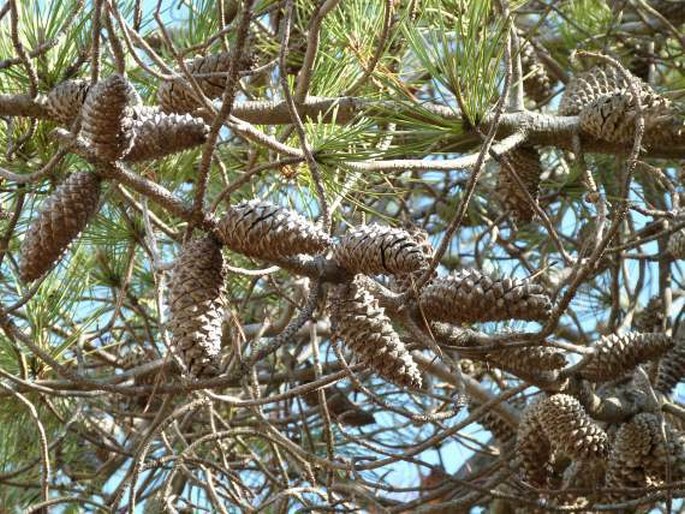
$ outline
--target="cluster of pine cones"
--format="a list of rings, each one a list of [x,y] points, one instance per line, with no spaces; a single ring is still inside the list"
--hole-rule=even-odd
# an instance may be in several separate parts
[[[626,76],[613,66],[603,65],[594,67],[573,77],[566,87],[557,113],[564,116],[579,116],[582,135],[598,141],[625,146],[631,145],[635,135],[638,114],[637,103],[638,98],[644,123],[642,146],[647,148],[657,145],[668,145],[685,132],[685,116],[676,106],[640,79],[630,74]],[[535,147],[523,146],[507,153],[499,164],[495,194],[504,209],[517,221],[525,223],[530,222],[536,214],[535,205],[538,201],[543,168],[539,151]],[[537,57],[531,43],[522,40],[521,58],[524,74],[524,88],[528,96],[539,101],[552,95],[552,82]]]

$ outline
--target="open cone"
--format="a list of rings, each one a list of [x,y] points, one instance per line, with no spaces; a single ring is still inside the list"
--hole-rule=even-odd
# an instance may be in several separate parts
[[[510,166],[505,166],[503,162],[499,166],[498,178],[496,192],[497,197],[507,212],[511,212],[515,219],[526,223],[531,221],[535,214],[535,210],[513,175],[512,169],[521,181],[523,186],[536,204],[539,194],[541,177],[543,172],[539,152],[531,147],[522,147],[509,152],[504,156]]]

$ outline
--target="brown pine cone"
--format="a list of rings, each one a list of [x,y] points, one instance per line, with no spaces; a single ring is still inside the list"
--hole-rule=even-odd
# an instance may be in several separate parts
[[[523,85],[526,95],[536,102],[540,103],[552,96],[553,90],[552,83],[546,69],[537,56],[533,45],[529,42],[524,40],[522,35],[520,35],[521,49],[521,61],[524,80]]]
[[[133,122],[132,130],[134,135],[134,144],[123,160],[131,162],[142,161],[160,158],[189,149],[202,144],[206,141],[209,131],[209,126],[200,118],[194,118],[189,115],[155,113],[150,116],[141,116]]]
[[[674,343],[672,338],[662,333],[644,333],[632,332],[622,336],[614,335],[604,336],[594,346],[595,352],[589,362],[580,372],[581,376],[591,381],[598,382],[604,382],[619,378],[626,373],[632,370],[639,364],[659,357],[673,347]]]
[[[217,54],[212,54],[202,57],[197,57],[191,61],[186,63],[189,73],[193,75],[204,95],[211,99],[220,97],[225,90],[228,71],[233,52],[222,52]],[[163,111],[167,113],[190,113],[202,105],[197,98],[185,77],[162,82],[156,95]],[[246,70],[253,66],[253,56],[242,56],[238,65],[240,70]],[[208,76],[202,77],[203,74],[218,74],[215,76]]]
[[[635,315],[633,322],[633,330],[644,333],[659,332],[663,331],[665,318],[663,301],[660,296],[653,296],[648,302],[644,309],[643,309]]]
[[[507,278],[501,279],[493,279],[474,269],[466,269],[438,278],[424,288],[419,299],[420,306],[427,319],[457,323],[485,322],[513,319],[536,321],[544,321],[549,315],[552,305],[549,297],[541,285],[524,280]]]
[[[515,452],[521,465],[524,477],[530,484],[536,487],[546,486],[552,449],[549,442],[545,436],[537,416],[537,402],[528,407],[524,412],[517,431]]]
[[[390,289],[397,292],[402,292],[414,289],[414,285],[422,273],[421,269],[414,272],[394,275],[390,276],[389,285]],[[428,233],[424,230],[417,227],[406,228],[406,230],[418,245],[425,258],[427,264],[434,255],[434,249],[428,237]],[[433,271],[432,278],[437,278],[437,271]]]
[[[685,229],[681,229],[676,232],[672,233],[669,238],[667,249],[671,256],[675,259],[685,259]]]
[[[25,236],[21,249],[20,277],[26,282],[35,280],[43,276],[62,255],[70,243],[80,234],[99,207],[100,181],[99,176],[89,172],[78,172],[69,176],[44,203],[40,213],[31,225]]]
[[[535,215],[535,211],[518,184],[509,168],[502,163],[499,167],[496,195],[506,211],[511,213],[516,220],[526,223],[531,221]],[[509,152],[504,156],[519,178],[534,201],[537,202],[539,194],[541,176],[543,172],[539,152],[531,147],[522,147]]]
[[[587,414],[578,400],[568,394],[556,394],[536,404],[536,415],[544,433],[554,449],[577,459],[600,458],[605,457],[608,452],[608,436]]]
[[[427,259],[424,247],[407,230],[373,224],[362,226],[346,234],[334,248],[334,260],[342,267],[353,273],[363,273],[368,275],[383,274],[393,274],[402,275],[411,273],[419,270],[427,265]]]
[[[515,438],[517,433],[517,427],[513,427],[508,423],[494,410],[489,410],[476,421],[491,433],[498,443],[503,444]],[[472,398],[469,402],[469,411],[472,412],[482,405],[477,401]],[[525,406],[525,402],[515,400],[510,402],[512,406],[523,408]]]
[[[623,75],[614,66],[596,66],[587,71],[577,74],[567,85],[559,106],[559,114],[565,116],[578,115],[587,106],[599,98],[627,89],[629,85]],[[637,87],[641,92],[654,94],[652,88],[636,77],[632,77],[636,82]]]
[[[50,115],[60,124],[70,127],[80,112],[91,85],[87,81],[81,80],[69,80],[56,85],[48,94],[46,100],[46,107]]]
[[[667,395],[670,395],[675,387],[685,378],[685,328],[682,321],[675,335],[675,346],[662,357],[659,361],[657,375],[654,386],[655,390]]]
[[[252,257],[268,260],[283,258],[299,254],[317,254],[324,250],[331,243],[328,235],[304,217],[293,211],[262,200],[253,199],[228,208],[218,227],[223,241],[233,251]]]
[[[563,368],[566,364],[566,359],[563,352],[556,348],[548,346],[525,346],[508,348],[504,346],[500,349],[487,354],[487,359],[497,367],[515,373],[531,374]]]
[[[115,161],[126,155],[133,143],[133,135],[132,128],[134,112],[132,106],[137,102],[137,94],[127,79],[118,74],[114,74],[90,88],[83,105],[82,114],[82,125],[81,134],[91,143],[98,158],[108,161]]]
[[[583,131],[598,139],[613,143],[630,144],[634,138],[637,113],[635,98],[630,91],[625,89],[599,97],[583,107],[579,115],[580,124]],[[643,143],[647,145],[662,145],[670,143],[684,130],[683,120],[672,105],[669,100],[653,92],[647,93],[642,92],[640,96],[644,125]]]
[[[338,286],[331,298],[331,320],[334,332],[352,351],[359,360],[374,370],[382,377],[403,387],[421,387],[422,379],[416,364],[394,329],[390,320],[371,293],[364,286],[359,275],[348,284]]]
[[[223,308],[223,260],[220,244],[210,236],[188,242],[176,262],[169,286],[169,300],[170,314],[169,327],[173,335],[172,344],[179,357],[185,364],[190,374],[196,376],[209,376],[218,374],[218,359],[221,347]]]

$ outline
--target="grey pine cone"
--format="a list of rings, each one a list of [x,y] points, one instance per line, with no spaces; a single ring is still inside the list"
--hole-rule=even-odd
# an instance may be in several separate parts
[[[543,321],[548,317],[552,306],[550,298],[542,286],[525,280],[507,278],[494,279],[474,269],[465,269],[437,279],[424,288],[419,298],[420,306],[425,316],[432,320],[459,323],[498,321],[512,319]]]
[[[187,243],[175,264],[169,287],[170,329],[173,335],[173,347],[179,357],[185,364],[190,374],[196,376],[210,376],[218,373],[218,361],[221,345],[223,310],[223,261],[220,245],[212,236],[193,240]]]
[[[189,115],[155,113],[149,116],[141,116],[133,122],[132,129],[134,136],[134,144],[125,157],[126,161],[134,162],[160,158],[192,148],[205,142],[210,128],[201,118],[194,118]]]
[[[331,243],[328,235],[304,217],[293,211],[262,200],[253,199],[228,208],[219,225],[219,230],[223,242],[231,249],[246,256],[269,260],[287,257],[299,254],[316,254],[324,250]]]
[[[553,91],[552,82],[545,67],[538,58],[533,45],[529,42],[524,40],[521,34],[519,36],[521,44],[521,61],[524,78],[523,86],[526,95],[536,102],[542,102],[551,96]]]
[[[352,273],[362,273],[370,275],[379,274],[390,274],[403,275],[417,271],[426,266],[428,262],[424,246],[406,230],[373,224],[362,226],[347,233],[335,247],[333,257],[338,264]]]
[[[598,139],[619,144],[628,144],[633,141],[636,128],[637,110],[635,98],[629,90],[625,89],[599,97],[584,106],[579,114],[580,125],[583,131]],[[680,133],[683,129],[683,121],[679,116],[669,100],[653,92],[640,92],[640,100],[644,124],[643,143],[647,145],[659,144],[663,145],[672,142]]]
[[[359,275],[349,283],[337,287],[331,299],[331,320],[335,334],[342,339],[359,360],[375,371],[382,377],[401,386],[412,387],[421,387],[422,379],[416,364],[394,329],[390,320],[371,293],[364,286]]]
[[[78,172],[69,176],[44,203],[38,216],[32,223],[25,236],[21,249],[20,276],[26,282],[41,278],[62,255],[68,246],[82,231],[99,206],[100,180],[98,176],[89,172]]]
[[[580,372],[583,377],[591,381],[604,382],[618,378],[630,371],[637,365],[659,357],[673,347],[674,343],[672,338],[662,333],[644,333],[632,332],[621,336],[614,334],[602,337],[594,346],[595,352],[589,362]]]
[[[575,75],[567,85],[559,106],[559,114],[565,116],[578,115],[584,108],[599,98],[619,92],[629,87],[629,83],[623,75],[614,66],[595,66],[589,70]],[[636,77],[630,77],[635,81],[639,90],[645,93],[653,93],[652,88]]]
[[[115,161],[126,155],[133,143],[132,118],[134,114],[132,107],[137,102],[137,94],[127,79],[118,74],[114,74],[90,88],[83,105],[81,135],[91,143],[98,158],[108,161]]]

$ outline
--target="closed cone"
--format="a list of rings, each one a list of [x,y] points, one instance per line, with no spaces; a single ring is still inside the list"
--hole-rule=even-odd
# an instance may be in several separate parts
[[[676,232],[672,233],[669,238],[667,249],[668,253],[675,259],[685,259],[685,229],[681,229]]]
[[[525,94],[537,103],[542,102],[551,96],[553,92],[552,83],[546,69],[537,56],[533,45],[527,41],[521,40],[521,61],[524,80],[523,85]]]
[[[599,97],[583,107],[579,115],[581,129],[597,139],[619,144],[631,144],[635,135],[637,113],[636,100],[630,91],[626,89]],[[683,131],[683,121],[678,115],[668,99],[660,96],[653,92],[641,92],[640,97],[644,126],[643,143],[649,146],[657,144],[664,145],[672,142]]]
[[[404,229],[394,228],[373,224],[359,227],[346,234],[334,249],[334,259],[342,267],[353,273],[362,273],[370,275],[379,274],[393,274],[402,275],[412,273],[426,266],[428,262],[425,251],[420,242]]]
[[[535,210],[515,179],[510,169],[502,163],[499,167],[498,179],[496,193],[497,197],[507,212],[511,212],[515,219],[524,222],[530,222],[535,214]],[[539,195],[540,181],[543,170],[541,164],[539,151],[530,147],[523,147],[513,150],[505,155],[509,165],[521,181],[525,189],[536,203]]]
[[[609,447],[607,434],[589,417],[580,403],[576,398],[566,394],[556,394],[542,401],[536,406],[537,418],[544,434],[556,451],[562,452],[576,459],[601,458],[607,455]]]
[[[330,239],[326,233],[298,213],[265,201],[254,199],[229,207],[220,223],[219,229],[223,242],[231,249],[247,256],[270,260],[301,254],[316,254],[324,250],[330,243]]]
[[[363,285],[359,276],[348,284],[338,286],[331,299],[331,320],[335,334],[340,337],[360,361],[378,373],[382,377],[399,385],[407,387],[421,387],[422,379],[416,364],[394,329],[390,320],[371,293]]]
[[[91,85],[87,81],[81,80],[69,80],[56,85],[48,94],[46,100],[46,107],[51,117],[55,119],[58,123],[70,127],[80,112]]]
[[[41,278],[61,256],[68,246],[82,231],[99,206],[100,180],[94,173],[78,172],[68,177],[43,204],[40,213],[31,225],[25,236],[21,249],[20,277],[27,282]]]
[[[597,99],[627,89],[629,84],[625,77],[614,66],[595,66],[589,70],[575,75],[567,85],[559,106],[559,114],[565,116],[578,115],[587,106]],[[635,82],[639,90],[645,93],[654,93],[651,87],[636,77],[631,77]]]
[[[675,346],[662,357],[659,362],[656,380],[655,379],[654,389],[667,395],[670,395],[675,387],[685,378],[685,331],[681,324],[675,338]]]
[[[90,142],[98,158],[108,161],[118,160],[128,152],[133,143],[132,118],[134,114],[132,106],[137,100],[137,96],[131,84],[122,76],[118,74],[114,74],[90,88],[83,105],[81,135]]]
[[[526,346],[507,348],[505,345],[502,349],[489,353],[487,357],[495,366],[516,373],[528,373],[554,370],[563,368],[566,364],[566,359],[562,351],[556,348],[545,346]]]
[[[662,333],[644,333],[632,332],[621,336],[614,334],[602,337],[599,342],[594,345],[595,352],[586,366],[581,369],[580,374],[589,381],[604,382],[619,378],[626,373],[634,369],[636,365],[659,357],[673,347],[674,343],[672,338]]]
[[[537,487],[546,485],[552,449],[549,442],[543,432],[537,417],[537,403],[528,407],[524,412],[518,428],[516,438],[515,453],[522,469],[524,479],[532,485]]]
[[[225,74],[228,70],[233,54],[228,51],[201,57],[197,57],[191,61],[186,63],[188,70],[195,78],[204,95],[211,99],[220,97],[225,90],[227,78]],[[197,99],[189,83],[183,77],[162,82],[156,95],[163,111],[169,113],[190,113],[202,105]],[[240,70],[249,69],[252,65],[252,56],[244,56],[238,64]],[[201,77],[202,74],[221,74],[225,75]]]
[[[133,122],[132,129],[134,136],[134,144],[123,160],[131,162],[148,160],[160,158],[189,149],[202,144],[206,141],[210,129],[201,118],[194,118],[187,114],[185,115],[156,113],[149,116],[141,117]]]
[[[221,344],[223,309],[222,291],[224,278],[223,273],[223,260],[219,243],[212,236],[194,240],[187,243],[177,261],[170,281],[169,294],[170,319],[169,326],[173,335],[173,348],[184,363],[192,376],[210,376],[218,373],[218,360]]]
[[[421,275],[424,264],[418,270],[413,272],[393,275],[390,279],[389,284],[390,289],[399,292],[403,292],[409,290],[414,290],[414,285]],[[434,254],[434,249],[428,237],[428,233],[424,230],[417,227],[413,227],[406,230],[418,245],[420,250],[424,255],[426,266]],[[437,271],[433,271],[432,278],[437,278]]]
[[[552,306],[550,298],[542,286],[525,280],[507,278],[501,279],[494,279],[474,269],[465,269],[437,279],[424,288],[419,299],[420,306],[425,316],[432,320],[459,323],[498,321],[512,319],[544,321],[549,315]]]

